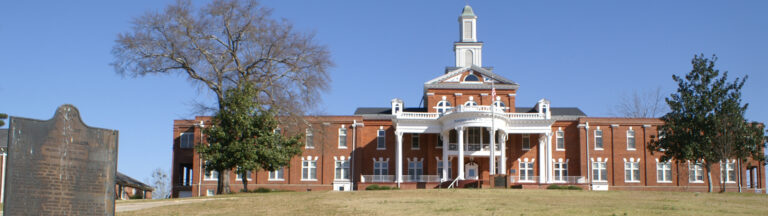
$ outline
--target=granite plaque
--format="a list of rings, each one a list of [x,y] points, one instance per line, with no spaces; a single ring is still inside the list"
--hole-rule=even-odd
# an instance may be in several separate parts
[[[57,109],[53,118],[47,121],[15,117],[11,117],[8,134],[8,154],[4,211],[4,215],[114,215],[115,204],[115,179],[117,163],[118,131],[89,127],[83,123],[78,110],[73,105],[63,105]]]

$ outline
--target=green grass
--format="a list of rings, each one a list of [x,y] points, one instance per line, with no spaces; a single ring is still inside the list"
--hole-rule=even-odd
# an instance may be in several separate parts
[[[122,212],[117,215],[307,215],[495,215],[690,215],[768,215],[768,196],[761,194],[716,193],[650,192],[612,191],[602,192],[566,190],[458,189],[456,190],[396,190],[345,192],[301,192],[279,193],[255,193],[227,195],[230,199],[205,201],[196,203],[160,207],[130,212]]]

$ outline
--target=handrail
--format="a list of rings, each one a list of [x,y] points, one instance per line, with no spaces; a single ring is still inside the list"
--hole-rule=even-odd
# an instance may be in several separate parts
[[[447,188],[449,189],[452,188],[456,189],[455,188],[457,187],[453,186],[458,183],[456,182],[460,179],[459,178],[455,178]]]
[[[434,120],[438,119],[442,116],[454,113],[469,112],[485,112],[489,113],[492,112],[492,109],[498,114],[511,119],[545,119],[545,113],[512,113],[506,112],[507,108],[503,108],[488,106],[465,106],[461,105],[451,109],[444,113],[434,112],[400,112],[395,114],[398,119],[425,119]]]

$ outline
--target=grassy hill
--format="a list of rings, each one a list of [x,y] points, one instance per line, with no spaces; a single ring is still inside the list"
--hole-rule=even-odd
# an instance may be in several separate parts
[[[763,194],[713,193],[659,192],[641,192],[619,191],[596,192],[560,190],[459,189],[457,190],[409,190],[342,192],[294,192],[262,193],[227,195],[225,199],[210,200],[186,204],[159,207],[127,212],[121,212],[117,215],[318,215],[768,215],[768,195]]]

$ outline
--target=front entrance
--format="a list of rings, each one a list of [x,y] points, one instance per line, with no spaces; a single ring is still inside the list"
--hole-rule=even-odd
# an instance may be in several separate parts
[[[471,162],[465,165],[465,179],[471,180],[475,180],[479,179],[478,169],[478,165],[476,163],[472,162]]]

